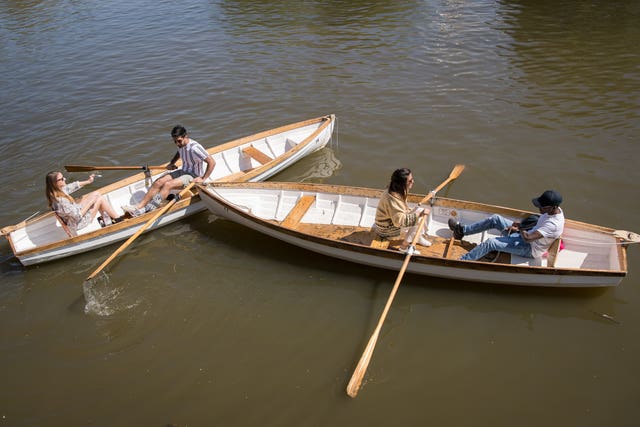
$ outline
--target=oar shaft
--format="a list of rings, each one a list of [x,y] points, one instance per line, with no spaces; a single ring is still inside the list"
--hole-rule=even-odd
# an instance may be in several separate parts
[[[448,178],[421,200],[420,203],[421,204],[427,203],[430,199],[434,197],[436,193],[449,183],[454,180],[461,174],[465,167],[464,165],[456,165],[450,174]]]
[[[348,395],[353,398],[356,397],[369,364],[375,348],[379,334],[400,284],[408,265],[413,252],[407,250],[407,254],[405,258],[392,290],[379,321],[353,373],[346,390]],[[450,174],[448,178],[426,196],[420,203],[425,203],[431,199],[435,194],[438,191],[461,174],[465,167],[464,165],[456,165]],[[422,233],[427,216],[422,214],[416,231],[411,243],[411,248],[415,246]]]
[[[160,166],[162,165],[154,166],[100,166],[78,165],[65,165],[65,169],[69,172],[83,172],[99,170],[144,170],[151,169],[149,170],[162,169],[166,169],[166,166]]]
[[[160,209],[139,229],[109,257],[92,273],[85,279],[85,282],[92,279],[99,273],[118,255],[123,251],[140,235],[160,217],[172,207],[176,202],[175,198],[166,205]],[[195,183],[191,182],[187,187],[180,192],[180,196],[184,195],[188,191],[192,188]]]
[[[408,250],[402,266],[386,304],[378,323],[353,373],[347,388],[347,393],[350,397],[355,398],[358,392],[374,351],[379,334],[396,294],[404,274],[408,266],[412,253]],[[421,234],[427,217],[423,215],[420,220],[417,230],[410,245],[415,246]]]

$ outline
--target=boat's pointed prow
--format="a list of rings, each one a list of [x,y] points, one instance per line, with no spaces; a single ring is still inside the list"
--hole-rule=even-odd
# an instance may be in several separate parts
[[[626,242],[631,243],[640,243],[640,234],[633,232],[622,230],[616,230],[613,234],[614,236],[623,240]]]

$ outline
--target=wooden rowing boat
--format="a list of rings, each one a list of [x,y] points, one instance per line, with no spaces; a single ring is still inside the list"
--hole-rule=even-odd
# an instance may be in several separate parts
[[[267,179],[304,157],[322,148],[330,141],[335,121],[335,115],[328,115],[280,127],[231,141],[208,149],[217,164],[208,181],[259,181]],[[2,234],[6,236],[17,259],[24,265],[36,264],[84,252],[126,239],[133,234],[153,216],[153,211],[101,229],[97,219],[74,235],[60,222],[54,212],[48,212],[27,221],[2,229]],[[118,213],[122,212],[121,205],[133,204],[142,199],[150,183],[142,172],[98,189],[106,197]],[[206,209],[196,191],[179,200],[167,213],[156,220],[147,231],[169,224]],[[163,171],[155,169],[153,176],[158,177]]]
[[[367,265],[398,271],[406,255],[397,250],[401,240],[381,241],[372,230],[377,206],[382,190],[330,185],[270,182],[266,183],[215,183],[199,187],[201,197],[210,212],[276,238],[318,253]],[[564,248],[556,241],[546,256],[537,260],[501,253],[489,260],[477,261],[462,261],[458,258],[482,241],[498,233],[487,232],[464,237],[462,241],[454,240],[447,224],[449,218],[454,216],[464,223],[471,223],[496,212],[515,221],[525,219],[531,212],[472,202],[436,197],[426,223],[431,247],[416,246],[420,253],[413,256],[406,272],[452,279],[490,283],[558,287],[600,287],[617,285],[627,273],[626,243],[614,234],[616,230],[567,219],[562,237]],[[423,196],[409,195],[409,206],[416,206]]]

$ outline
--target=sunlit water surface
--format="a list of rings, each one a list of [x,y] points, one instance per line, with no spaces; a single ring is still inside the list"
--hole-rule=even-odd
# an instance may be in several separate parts
[[[640,132],[640,6],[637,1],[393,1],[195,1],[74,1],[0,1],[0,161],[4,186],[0,225],[10,225],[45,209],[44,174],[68,164],[109,165],[156,164],[170,160],[174,149],[168,131],[181,122],[205,147],[302,119],[333,113],[339,118],[331,146],[291,167],[273,179],[384,187],[394,168],[409,166],[416,177],[415,191],[425,193],[438,185],[458,162],[468,167],[443,195],[530,210],[530,198],[551,187],[563,193],[568,218],[639,232],[638,139]],[[615,290],[567,291],[488,286],[406,275],[387,318],[358,398],[351,402],[344,389],[385,304],[396,275],[308,253],[204,213],[139,238],[84,295],[83,279],[118,246],[30,268],[20,267],[6,242],[0,245],[0,315],[0,420],[7,425],[79,425],[370,426],[374,425],[521,426],[636,426],[639,418],[640,257],[637,246],[629,248],[629,275]],[[97,184],[106,184],[126,176],[124,172],[103,172]]]

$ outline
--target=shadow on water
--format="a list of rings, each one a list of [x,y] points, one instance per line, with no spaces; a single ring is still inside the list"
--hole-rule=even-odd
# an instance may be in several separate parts
[[[480,313],[501,312],[525,316],[531,313],[561,318],[572,317],[612,324],[617,322],[615,318],[616,301],[610,288],[557,288],[484,284],[409,274],[405,274],[402,280],[401,291],[394,301],[394,306],[408,310],[411,306],[425,304],[434,308],[461,306],[467,311]],[[370,282],[374,290],[361,286],[349,288],[367,300],[386,299],[397,277],[397,272],[365,266],[315,253],[250,230],[234,223],[211,215],[196,217],[190,224],[193,229],[243,255],[263,258],[270,263],[284,265],[276,268],[286,271],[289,264],[309,271],[318,270],[334,272],[345,278],[345,282],[334,282],[326,286],[340,287],[356,276],[359,282]]]

